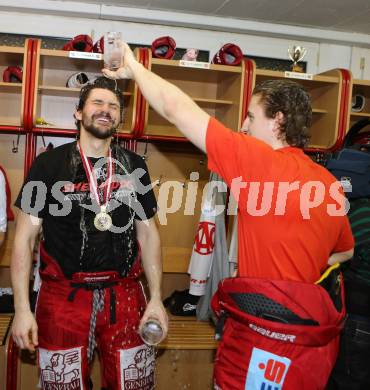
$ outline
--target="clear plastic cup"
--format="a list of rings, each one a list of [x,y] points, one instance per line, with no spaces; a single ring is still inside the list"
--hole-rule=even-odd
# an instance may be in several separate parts
[[[122,66],[123,55],[122,50],[122,40],[120,32],[109,32],[104,35],[104,64],[105,68],[112,70],[116,70]]]
[[[139,332],[140,336],[144,342],[148,345],[154,346],[159,344],[163,339],[164,335],[163,330],[159,322],[155,319],[149,319],[144,323]]]

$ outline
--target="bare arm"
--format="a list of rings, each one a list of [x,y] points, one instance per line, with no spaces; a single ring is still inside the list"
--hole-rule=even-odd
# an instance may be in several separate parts
[[[159,233],[154,218],[152,218],[147,221],[136,221],[137,237],[141,247],[142,262],[150,293],[150,299],[145,312],[141,321],[141,325],[149,318],[156,318],[160,322],[165,333],[167,333],[168,325],[167,315],[162,303],[161,294],[162,270],[161,250]]]
[[[115,79],[127,78],[134,79],[138,85],[145,98],[154,109],[156,111],[174,125],[194,144],[203,151],[206,152],[206,132],[209,120],[209,115],[204,111],[187,95],[174,85],[168,82],[145,68],[137,62],[131,50],[127,44],[123,44],[124,57],[124,65],[115,72],[104,69],[103,73],[108,77]]]
[[[26,348],[32,351],[38,343],[37,338],[37,325],[34,317],[31,311],[29,299],[29,285],[30,273],[32,262],[32,254],[36,238],[40,230],[42,220],[24,213],[21,210],[18,215],[14,243],[11,261],[11,278],[14,296],[15,315],[12,327],[12,333],[15,341],[20,348]]]
[[[328,265],[332,265],[336,263],[341,263],[347,261],[352,258],[354,253],[354,249],[353,248],[350,250],[342,252],[338,252],[331,254],[328,261]]]

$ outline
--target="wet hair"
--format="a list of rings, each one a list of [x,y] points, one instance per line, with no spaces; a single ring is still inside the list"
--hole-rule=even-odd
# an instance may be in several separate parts
[[[124,105],[124,99],[123,92],[119,89],[116,81],[107,78],[102,76],[94,80],[94,82],[86,84],[85,86],[81,88],[78,105],[76,107],[76,111],[82,111],[89,96],[91,91],[98,88],[101,89],[106,89],[112,92],[117,98],[119,102],[120,106],[120,123],[122,120]],[[80,131],[81,125],[81,121],[76,119],[75,122],[78,131]]]
[[[283,114],[283,119],[280,123],[280,133],[279,138],[285,140],[289,145],[302,148],[307,144],[310,138],[309,133],[309,129],[311,125],[312,115],[311,100],[309,95],[305,89],[298,83],[288,80],[267,80],[257,85],[253,91],[253,95],[259,97],[264,108],[266,117],[274,119],[279,111]]]

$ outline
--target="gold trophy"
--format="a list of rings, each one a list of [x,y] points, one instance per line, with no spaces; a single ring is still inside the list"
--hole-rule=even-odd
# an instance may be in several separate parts
[[[302,46],[294,46],[288,48],[288,53],[289,57],[293,62],[292,67],[292,71],[295,72],[303,73],[303,69],[302,66],[298,65],[298,62],[302,60],[305,56],[307,52],[307,50]]]

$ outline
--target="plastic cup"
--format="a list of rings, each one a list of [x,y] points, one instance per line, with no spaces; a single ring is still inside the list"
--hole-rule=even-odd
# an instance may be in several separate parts
[[[120,32],[109,32],[104,35],[104,63],[105,67],[111,70],[116,70],[122,66],[122,40]]]

